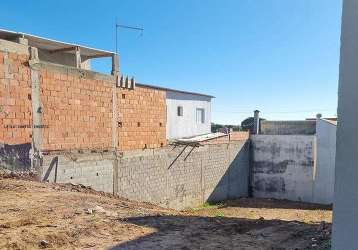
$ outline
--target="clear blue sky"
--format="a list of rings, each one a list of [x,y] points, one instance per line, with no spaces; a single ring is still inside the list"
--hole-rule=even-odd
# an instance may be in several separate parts
[[[74,1],[39,1],[6,1],[1,4],[0,28],[31,33],[42,36],[108,50],[114,50],[114,23],[116,16],[121,24],[143,26],[145,30],[141,38],[137,32],[120,30],[119,45],[121,60],[121,71],[125,74],[134,75],[139,82],[210,94],[214,95],[212,120],[216,122],[238,124],[256,109],[262,110],[262,116],[269,119],[301,119],[314,116],[319,111],[325,116],[336,115],[341,13],[341,0],[171,0]],[[110,67],[108,61],[94,63],[95,70],[108,71]]]

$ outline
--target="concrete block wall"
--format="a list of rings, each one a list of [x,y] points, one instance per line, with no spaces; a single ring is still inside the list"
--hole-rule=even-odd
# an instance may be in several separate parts
[[[118,194],[127,198],[136,200],[153,202],[161,205],[178,209],[189,207],[197,206],[207,201],[217,201],[247,196],[248,187],[249,165],[248,141],[238,141],[227,144],[208,145],[191,150],[191,147],[178,147],[174,148],[170,147],[159,149],[124,153],[118,163]]]
[[[43,159],[43,172],[41,179],[44,181],[62,183],[66,183],[81,184],[89,186],[98,191],[102,191],[112,193],[113,191],[113,162],[114,156],[110,153],[65,153],[67,154],[55,155],[45,155]]]
[[[314,120],[296,121],[268,121],[264,120],[260,122],[260,134],[271,135],[314,135],[316,132],[316,123]]]
[[[313,202],[314,184],[315,152],[315,136],[301,135],[250,135],[252,149],[251,147],[252,167],[252,180],[251,180],[254,197],[268,198],[285,199],[297,201]]]
[[[198,206],[207,201],[212,202],[248,196],[249,166],[249,142],[245,140],[223,144],[209,145],[195,148],[173,147],[169,146],[159,149],[151,149],[125,152],[117,158],[118,165],[113,165],[117,156],[111,153],[93,153],[95,152],[54,154],[45,155],[43,159],[43,173],[41,177],[43,181],[80,184],[91,186],[93,189],[113,193],[117,184],[118,188],[117,194],[128,199],[151,202],[164,206],[179,209]],[[118,179],[114,171],[118,171]],[[112,181],[117,180],[116,184]]]

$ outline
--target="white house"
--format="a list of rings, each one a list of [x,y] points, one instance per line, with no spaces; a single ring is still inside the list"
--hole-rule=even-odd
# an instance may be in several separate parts
[[[166,135],[167,139],[175,139],[211,133],[211,101],[214,96],[199,93],[177,90],[139,83],[136,85],[154,88],[165,91],[166,93],[167,118],[166,127]]]
[[[166,95],[167,113],[167,139],[171,139],[187,137],[198,135],[206,134],[211,132],[211,99],[215,97],[203,94],[182,91],[167,89]]]

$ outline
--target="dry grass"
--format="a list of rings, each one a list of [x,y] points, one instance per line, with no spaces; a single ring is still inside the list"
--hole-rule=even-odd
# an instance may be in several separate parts
[[[81,186],[48,184],[8,178],[0,180],[0,249],[34,249],[38,248],[61,249],[102,249],[106,248],[119,249],[156,249],[160,248],[179,249],[214,248],[270,249],[279,247],[284,248],[308,248],[321,249],[329,246],[331,215],[330,207],[325,207],[284,201],[249,199],[242,199],[217,205],[208,204],[199,208],[181,212],[162,208],[151,204],[131,201],[92,190]]]

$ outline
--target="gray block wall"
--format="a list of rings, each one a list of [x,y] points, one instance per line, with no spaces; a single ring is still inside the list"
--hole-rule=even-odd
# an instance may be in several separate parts
[[[113,154],[109,153],[104,154],[98,153],[91,153],[85,154],[66,153],[68,154],[56,155],[45,155],[42,162],[43,171],[41,179],[44,181],[55,182],[55,177],[57,183],[66,183],[81,184],[89,186],[98,191],[113,192]]]
[[[260,122],[260,134],[271,135],[314,135],[316,132],[316,122],[315,120],[293,121],[266,121],[266,120]]]
[[[249,164],[249,146],[247,141],[236,141],[229,144],[206,145],[199,147],[169,146],[165,148],[134,151],[126,152],[117,158],[118,163],[116,171],[118,171],[118,189],[117,194],[128,199],[150,202],[177,209],[181,209],[200,205],[207,201],[213,202],[247,196],[248,192]],[[87,185],[98,191],[114,192],[113,180],[115,175],[113,169],[114,157],[112,153],[104,154],[95,153],[81,154],[69,154],[62,155],[50,155],[44,156],[42,177],[44,181],[54,182],[56,176],[56,183],[70,183]]]
[[[18,144],[15,145],[3,144],[0,143],[0,169],[5,169],[13,171],[30,171],[31,169],[31,164],[30,155],[31,145],[30,143]]]
[[[314,175],[315,153],[315,136],[301,135],[254,135],[250,137],[251,141],[252,173],[252,187],[254,197],[268,198],[285,199],[297,201],[313,202]]]
[[[207,201],[211,202],[242,197],[247,196],[248,190],[249,160],[249,152],[248,143],[244,141],[234,142],[236,143],[227,144],[207,145],[202,147],[196,148],[191,152],[192,147],[180,147],[143,151],[135,153],[125,153],[119,161],[118,195],[135,200],[152,202],[164,206],[179,209],[196,206],[200,205]]]

